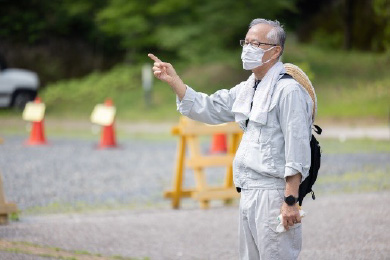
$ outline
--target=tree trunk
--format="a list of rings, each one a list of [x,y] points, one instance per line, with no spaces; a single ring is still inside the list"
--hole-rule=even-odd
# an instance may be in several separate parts
[[[349,50],[352,48],[353,36],[354,16],[354,14],[355,0],[345,0],[344,20],[345,25],[344,30],[344,48],[345,50]]]

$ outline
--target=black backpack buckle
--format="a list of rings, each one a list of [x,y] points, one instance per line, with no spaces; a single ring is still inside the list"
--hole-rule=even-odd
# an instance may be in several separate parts
[[[319,135],[321,135],[322,131],[322,130],[318,125],[314,125],[314,129],[313,130]]]

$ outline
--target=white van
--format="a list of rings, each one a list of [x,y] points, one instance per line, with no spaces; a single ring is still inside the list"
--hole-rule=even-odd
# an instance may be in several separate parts
[[[0,107],[13,107],[23,109],[26,103],[35,99],[39,86],[39,80],[38,75],[34,72],[22,69],[16,69],[10,68],[6,69],[0,70]]]

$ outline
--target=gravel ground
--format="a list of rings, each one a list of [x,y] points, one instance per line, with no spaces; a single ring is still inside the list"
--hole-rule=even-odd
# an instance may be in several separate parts
[[[11,241],[24,241],[71,250],[85,250],[106,255],[119,255],[131,257],[149,257],[153,259],[237,259],[238,238],[237,233],[237,200],[231,207],[221,207],[221,203],[215,202],[210,210],[200,210],[195,202],[187,199],[182,210],[170,210],[168,201],[162,198],[163,190],[170,189],[175,161],[176,141],[149,141],[133,140],[121,141],[121,148],[109,150],[96,150],[96,141],[89,140],[50,138],[50,145],[35,147],[23,145],[25,138],[14,136],[5,136],[5,142],[0,147],[0,170],[3,176],[5,192],[8,200],[15,202],[21,210],[30,210],[36,207],[43,207],[57,203],[61,207],[66,204],[98,205],[114,203],[132,205],[132,210],[111,211],[102,213],[64,214],[42,216],[22,215],[20,222],[14,222],[0,229],[0,238]],[[387,217],[390,213],[390,191],[374,193],[318,196],[315,201],[307,199],[303,208],[309,213],[304,222],[304,246],[300,259],[390,259],[390,223]],[[357,171],[363,172],[372,169],[387,172],[390,167],[389,153],[365,154],[347,154],[323,155],[321,175],[334,175]],[[207,170],[209,183],[216,184],[223,182],[224,169]],[[42,259],[28,255],[0,252],[0,259],[14,260]],[[194,179],[189,170],[185,179],[185,186],[194,186]],[[151,205],[154,209],[145,209],[145,205]],[[204,145],[202,150],[207,151],[208,146]]]
[[[171,188],[176,152],[176,141],[149,141],[133,140],[121,141],[119,149],[103,150],[96,149],[97,142],[92,140],[70,139],[50,139],[50,144],[46,146],[27,146],[23,144],[25,139],[21,137],[10,136],[5,138],[4,144],[0,145],[0,171],[3,175],[4,187],[7,199],[16,203],[21,210],[56,204],[82,205],[119,204],[125,204],[134,207],[159,204],[164,205],[169,205],[168,201],[162,198],[163,191]],[[340,174],[351,172],[363,172],[372,170],[389,172],[390,166],[390,153],[373,153],[371,154],[336,154],[330,155],[324,154],[321,169],[321,175]],[[221,168],[206,169],[209,183],[217,185],[223,183],[225,170]],[[194,179],[191,171],[186,171],[185,182],[186,187],[194,186]],[[209,147],[206,143],[202,150],[207,151]]]
[[[14,222],[0,229],[0,237],[8,241],[27,241],[37,244],[71,250],[85,250],[91,253],[106,255],[119,255],[127,257],[148,257],[153,260],[174,260],[178,259],[195,260],[223,260],[238,259],[238,228],[238,209],[236,205],[231,207],[217,207],[207,210],[193,209],[171,210],[143,210],[123,211],[89,214],[56,215],[27,217],[18,222]],[[300,260],[313,259],[319,260],[360,259],[390,259],[390,221],[387,217],[390,213],[390,192],[380,192],[378,193],[352,194],[320,197],[315,201],[308,200],[303,207],[307,214],[303,221],[303,248],[300,256]],[[0,253],[0,259],[14,259],[21,260],[32,259],[31,256],[19,254],[19,258],[1,258],[8,254]]]
[[[1,252],[0,250],[0,259],[5,260],[58,260],[58,259],[47,257],[42,257],[33,255],[29,255],[16,253],[6,252]]]

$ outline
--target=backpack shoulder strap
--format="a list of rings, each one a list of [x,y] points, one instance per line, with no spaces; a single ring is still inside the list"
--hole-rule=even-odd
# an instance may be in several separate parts
[[[286,73],[284,73],[284,75],[279,79],[292,79],[294,78],[290,75]]]

